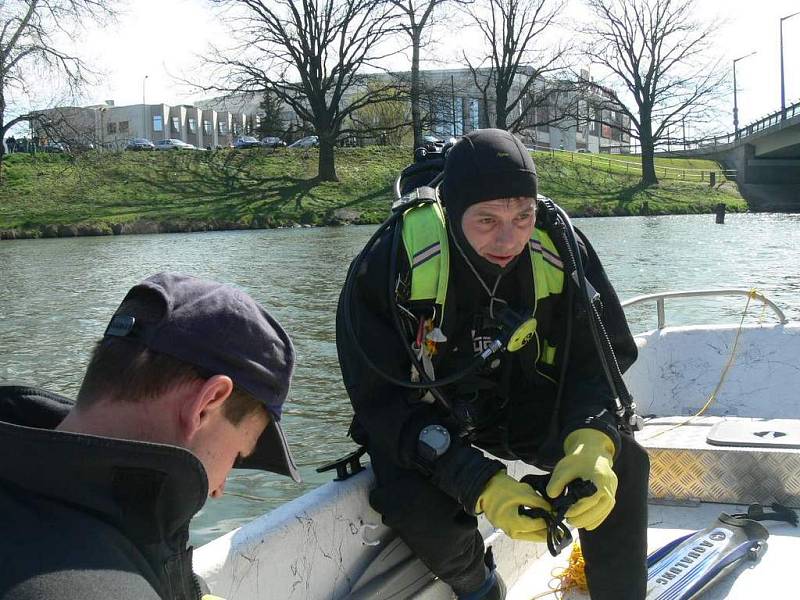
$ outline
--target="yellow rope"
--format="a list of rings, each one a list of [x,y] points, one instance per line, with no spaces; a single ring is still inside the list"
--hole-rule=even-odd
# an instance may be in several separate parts
[[[573,545],[568,561],[568,565],[562,569],[555,569],[551,574],[553,578],[549,584],[550,590],[535,595],[529,600],[535,600],[549,596],[553,596],[556,598],[563,598],[564,593],[568,591],[576,588],[584,592],[588,591],[588,587],[585,574],[585,564],[580,545],[577,541]]]
[[[584,592],[588,591],[585,572],[585,563],[579,542],[574,542],[566,568],[559,570],[555,570],[552,574],[553,578],[549,584],[550,590],[532,596],[530,600],[535,600],[549,596],[553,596],[558,599],[563,598],[564,593],[576,588]],[[747,301],[735,336],[730,355],[722,371],[719,381],[703,406],[699,411],[682,422],[651,436],[646,439],[652,439],[662,434],[689,423],[695,418],[702,415],[714,402],[735,360],[739,342],[743,328],[743,324],[752,299],[756,298],[757,290],[752,288],[747,297]],[[766,307],[765,303],[759,321],[763,318]]]
[[[580,543],[577,542],[573,544],[571,553],[569,558],[568,565],[558,576],[561,581],[561,586],[563,592],[574,588],[577,588],[583,591],[587,591],[588,589],[585,572],[585,564]]]
[[[696,418],[704,414],[717,398],[717,395],[721,388],[735,359],[741,334],[742,333],[744,320],[747,314],[751,300],[757,297],[757,290],[752,287],[747,296],[747,301],[735,336],[730,355],[723,369],[719,380],[703,407],[695,414],[688,417],[683,421],[673,426],[658,432],[640,441],[649,441],[663,434],[690,423]]]

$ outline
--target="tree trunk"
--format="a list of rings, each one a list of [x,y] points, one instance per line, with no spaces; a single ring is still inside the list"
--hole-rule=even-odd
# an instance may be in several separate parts
[[[507,92],[502,90],[497,90],[496,95],[496,122],[495,127],[499,129],[506,130],[508,129],[507,120],[508,116],[507,103]]]
[[[318,179],[321,181],[338,181],[338,178],[335,167],[335,138],[329,135],[319,135],[319,150]]]
[[[422,128],[420,104],[420,87],[419,64],[419,56],[421,40],[421,29],[415,27],[412,37],[411,89],[410,91],[411,103],[411,111],[414,141],[413,142],[413,149],[423,146],[422,133]]]
[[[5,148],[3,141],[5,137],[6,129],[4,118],[4,102],[2,105],[3,110],[0,114],[0,181],[4,181],[4,170]]]
[[[655,170],[654,159],[654,141],[652,131],[652,122],[650,116],[640,111],[641,121],[640,140],[642,151],[641,155],[642,171],[641,183],[645,186],[656,185],[658,181]]]
[[[489,108],[488,95],[484,92],[482,94],[482,104],[481,111],[483,115],[482,121],[483,122],[479,124],[481,128],[488,127],[492,127],[490,120]]]
[[[646,144],[642,140],[642,154],[641,158],[642,162],[642,174],[641,183],[645,186],[656,185],[658,181],[655,170],[654,161],[654,148],[652,142]]]

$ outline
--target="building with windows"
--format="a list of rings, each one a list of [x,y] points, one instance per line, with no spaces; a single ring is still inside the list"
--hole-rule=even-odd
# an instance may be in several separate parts
[[[33,121],[34,137],[48,141],[64,142],[70,145],[92,143],[95,147],[109,149],[123,149],[132,138],[145,138],[155,141],[171,138],[178,139],[201,148],[228,147],[237,136],[250,133],[258,129],[260,119],[256,112],[234,112],[192,105],[143,104],[124,106],[115,106],[112,100],[103,104],[84,107],[62,107],[38,111],[38,118]]]
[[[601,88],[581,89],[571,83],[538,78],[522,98],[509,117],[509,121],[522,117],[516,133],[528,145],[543,148],[551,148],[575,151],[605,152],[630,145],[630,137],[624,130],[630,126],[628,118],[619,113],[601,108],[606,102]],[[488,85],[492,73],[487,69],[480,69],[474,74],[469,69],[421,70],[423,112],[429,132],[441,138],[456,137],[475,129],[488,127],[496,123],[497,108],[492,85]],[[534,70],[529,67],[520,69],[510,89],[509,98],[517,98]],[[410,79],[410,73],[397,73],[390,75],[402,81]],[[610,127],[609,123],[617,124],[619,128]]]
[[[90,139],[98,148],[121,149],[133,138],[145,138],[155,141],[172,137],[205,148],[228,147],[238,135],[257,133],[261,123],[263,97],[247,94],[203,100],[191,105],[142,104],[117,107],[112,101],[88,107],[64,107],[40,111],[41,117],[34,126],[36,137],[69,143]],[[630,147],[630,138],[626,131],[630,124],[626,116],[607,109],[608,103],[600,86],[580,88],[572,83],[538,78],[515,108],[510,120],[522,118],[515,132],[530,147],[597,152],[623,152]],[[456,137],[475,129],[488,127],[496,122],[496,103],[489,69],[481,69],[474,74],[468,69],[421,70],[424,133],[444,138]],[[406,85],[411,76],[408,72],[371,74],[347,91],[345,102],[363,93],[365,87],[373,83]],[[382,124],[380,111],[375,111],[360,136],[354,135],[352,141],[359,144],[386,143],[391,137],[381,134],[382,126],[389,130],[397,123]],[[292,138],[314,133],[308,123],[303,123],[290,107],[284,104],[281,109],[284,131]],[[516,99],[533,73],[533,68],[520,68],[508,96]],[[401,105],[400,115],[391,117],[402,123],[410,121],[410,105],[405,111]],[[347,125],[357,131],[360,125],[354,122]],[[365,115],[359,115],[363,128]]]

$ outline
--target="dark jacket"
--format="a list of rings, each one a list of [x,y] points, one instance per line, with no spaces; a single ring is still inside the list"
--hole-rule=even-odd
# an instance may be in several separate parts
[[[337,345],[344,381],[356,414],[351,432],[356,441],[386,456],[401,467],[421,469],[444,491],[461,502],[470,513],[489,478],[504,466],[484,456],[474,445],[504,459],[521,459],[531,463],[550,464],[560,456],[563,438],[576,428],[591,427],[605,431],[619,448],[618,426],[611,410],[613,399],[592,340],[586,315],[576,302],[568,306],[565,292],[539,302],[536,311],[538,344],[546,341],[557,348],[556,365],[535,367],[538,347],[534,341],[516,353],[503,352],[495,357],[500,360],[442,391],[455,410],[449,411],[423,400],[422,393],[389,383],[366,364],[346,331],[343,293],[337,311]],[[353,274],[352,321],[360,344],[373,362],[398,379],[409,380],[411,363],[391,315],[388,291],[392,233],[384,235]],[[437,380],[465,368],[479,348],[480,338],[489,339],[497,332],[497,319],[488,318],[488,295],[462,259],[450,236],[450,275],[443,330],[448,339],[434,358]],[[623,371],[635,361],[637,351],[617,297],[595,253],[586,240],[581,240],[586,277],[602,296],[603,317]],[[519,313],[534,309],[532,268],[528,252],[524,252],[500,280],[496,294]],[[417,438],[422,428],[437,422],[451,430],[452,448],[432,466],[418,463]],[[571,347],[560,408],[553,417],[568,311],[573,310]],[[409,265],[401,239],[397,262],[400,296],[409,280]],[[431,308],[404,302],[400,303],[417,316]],[[416,325],[402,317],[409,342]],[[572,285],[567,274],[564,285]]]
[[[190,452],[176,447],[53,431],[70,407],[69,401],[53,394],[14,386],[1,386],[0,391],[0,579],[0,598],[7,600],[79,599],[184,600],[200,598],[200,585],[191,570],[191,548],[187,548],[189,521],[207,499],[207,478],[202,464]]]

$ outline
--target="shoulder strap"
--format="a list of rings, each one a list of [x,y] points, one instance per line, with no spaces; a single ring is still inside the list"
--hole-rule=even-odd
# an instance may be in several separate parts
[[[561,293],[564,285],[564,266],[553,241],[547,232],[536,227],[529,242],[534,276],[536,298],[537,302],[547,296]]]
[[[412,274],[410,300],[433,300],[442,307],[442,317],[447,291],[449,268],[449,250],[444,213],[439,203],[432,203],[411,208],[403,214],[402,236]]]

